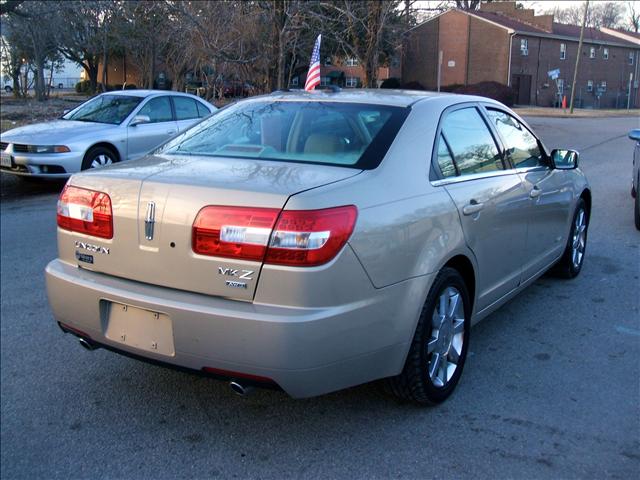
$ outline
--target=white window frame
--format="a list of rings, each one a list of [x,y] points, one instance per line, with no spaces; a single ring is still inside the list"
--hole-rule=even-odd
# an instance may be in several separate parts
[[[593,92],[594,84],[593,80],[588,80],[587,83],[587,92]]]
[[[299,84],[299,78],[298,76],[294,76],[291,80],[291,86],[298,86]]]
[[[590,47],[589,56],[589,58],[594,59],[596,58],[596,48],[594,47]]]
[[[358,85],[360,79],[358,78],[360,77],[346,77],[345,82],[345,87],[348,88],[356,88]]]
[[[528,39],[522,38],[524,39],[520,39],[520,47],[521,55],[524,56],[528,56]]]
[[[634,61],[634,53],[632,50],[628,55],[628,63],[629,65],[633,65]]]
[[[603,92],[606,92],[607,90],[607,82],[604,80],[600,82],[600,87]]]
[[[320,79],[320,86],[327,86],[331,84],[331,78],[328,76],[321,76]]]
[[[565,60],[566,58],[566,45],[565,43],[561,43],[560,46],[560,60]]]
[[[354,57],[347,57],[345,61],[345,65],[351,67],[355,67],[359,65],[358,59]]]
[[[604,49],[603,47],[603,58],[604,60],[608,60],[609,58],[609,49],[605,47]]]

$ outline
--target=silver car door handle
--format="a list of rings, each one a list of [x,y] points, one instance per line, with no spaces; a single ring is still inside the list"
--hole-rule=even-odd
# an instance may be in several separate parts
[[[483,203],[478,203],[474,201],[472,201],[472,202],[464,206],[462,210],[464,215],[471,215],[478,212],[483,209],[484,205]]]
[[[166,132],[168,135],[172,135],[176,133],[176,131],[174,130],[170,130]]]
[[[530,197],[532,198],[536,198],[540,196],[542,192],[542,190],[536,186],[534,186],[532,190],[530,192]]]

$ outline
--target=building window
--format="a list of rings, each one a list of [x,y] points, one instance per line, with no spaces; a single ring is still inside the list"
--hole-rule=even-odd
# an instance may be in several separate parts
[[[590,51],[589,55],[591,59],[597,58],[596,57],[596,51],[595,47],[590,47]]]
[[[358,66],[358,60],[357,58],[349,57],[351,58],[347,58],[345,62],[346,66],[348,66],[353,67]]]
[[[558,93],[561,94],[564,92],[564,79],[557,78],[557,83]]]
[[[321,86],[327,86],[331,84],[331,80],[330,77],[326,76],[321,76],[320,83]]]
[[[521,39],[520,43],[521,55],[526,56],[528,55],[528,39]]]
[[[561,43],[560,46],[560,58],[561,60],[565,60],[566,58],[566,45],[565,43]]]
[[[593,80],[588,80],[587,83],[587,92],[593,92],[594,83]]]
[[[359,82],[359,77],[346,77],[345,84],[346,87],[350,88],[354,88],[358,86]]]
[[[629,65],[633,65],[634,59],[634,54],[633,52],[629,52],[628,57],[628,63]]]
[[[326,66],[330,66],[332,65],[332,61],[331,57],[325,57],[324,60],[324,65]]]
[[[291,86],[298,86],[299,84],[299,78],[300,77],[296,76],[291,79]]]
[[[607,82],[605,81],[601,81],[600,85],[600,89],[603,93],[604,92],[607,90]]]
[[[608,48],[604,48],[603,51],[603,58],[604,60],[608,60],[609,58],[609,50]]]

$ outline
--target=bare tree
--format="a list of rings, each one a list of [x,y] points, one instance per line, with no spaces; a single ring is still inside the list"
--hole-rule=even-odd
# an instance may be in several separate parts
[[[393,54],[402,41],[402,25],[400,5],[400,0],[343,0],[331,2],[323,2],[322,4],[326,12],[323,16],[323,31],[337,44],[339,49],[350,57],[356,58],[364,70],[363,84],[368,87],[377,87],[378,69],[381,60],[385,60]]]
[[[635,32],[638,33],[640,30],[640,6],[637,2],[633,1],[627,2],[628,17],[628,21],[627,26]]]
[[[596,28],[604,27],[611,28],[620,27],[624,17],[625,7],[623,3],[619,2],[604,2],[602,3],[594,3],[589,9],[586,25],[587,27]],[[568,5],[566,6],[557,6],[551,9],[546,12],[554,15],[555,21],[566,24],[577,25],[581,25],[584,7],[579,5]]]

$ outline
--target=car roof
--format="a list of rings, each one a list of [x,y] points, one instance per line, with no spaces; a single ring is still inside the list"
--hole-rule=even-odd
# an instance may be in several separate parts
[[[258,99],[273,99],[285,101],[330,101],[354,103],[373,104],[406,107],[410,106],[419,101],[428,99],[450,97],[455,98],[460,102],[460,95],[456,95],[451,93],[426,91],[385,89],[360,89],[338,90],[334,91],[329,89],[327,90],[315,90],[311,92],[307,92],[303,90],[287,90],[277,91],[265,96],[252,97]]]
[[[189,94],[175,91],[165,90],[139,89],[131,89],[127,90],[117,90],[106,92],[106,94],[113,95],[132,96],[145,98],[150,96],[167,94],[179,96],[185,96],[191,98],[197,98],[199,97]]]

